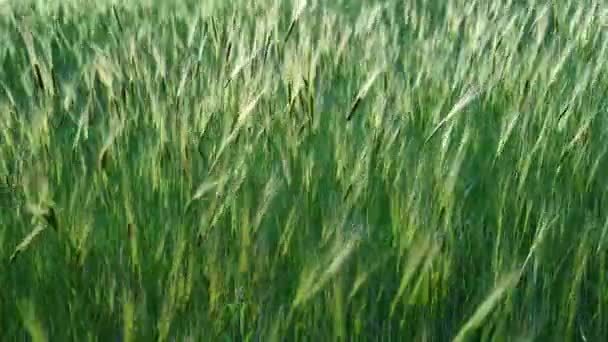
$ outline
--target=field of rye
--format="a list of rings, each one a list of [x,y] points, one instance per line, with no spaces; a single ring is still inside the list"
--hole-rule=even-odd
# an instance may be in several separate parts
[[[376,0],[294,1],[264,0],[66,1],[3,1],[0,9],[0,341],[602,341],[608,336],[608,8],[597,0]]]

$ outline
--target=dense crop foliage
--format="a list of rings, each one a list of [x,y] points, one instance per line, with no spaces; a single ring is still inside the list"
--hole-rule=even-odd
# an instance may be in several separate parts
[[[600,1],[427,0],[347,1],[158,1],[128,2],[69,1],[7,2],[0,3],[0,298],[0,336],[2,341],[156,341],[330,341],[337,340],[428,341],[602,340],[608,336],[607,221],[608,78],[606,10]]]

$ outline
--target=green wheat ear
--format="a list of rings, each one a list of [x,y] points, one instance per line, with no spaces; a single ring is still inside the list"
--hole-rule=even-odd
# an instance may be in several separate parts
[[[10,256],[9,260],[12,264],[17,257],[19,255],[27,249],[33,242],[46,228],[44,225],[37,225],[21,242],[16,248],[14,252]]]

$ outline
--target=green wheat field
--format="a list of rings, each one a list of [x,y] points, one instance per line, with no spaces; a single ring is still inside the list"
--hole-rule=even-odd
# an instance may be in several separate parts
[[[608,7],[600,0],[388,0],[282,1],[278,0],[10,1],[0,2],[0,341],[605,341],[608,330]]]

